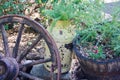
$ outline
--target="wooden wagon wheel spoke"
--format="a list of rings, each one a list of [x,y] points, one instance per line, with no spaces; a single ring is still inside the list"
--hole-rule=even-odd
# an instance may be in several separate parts
[[[44,80],[39,78],[38,78],[27,73],[21,71],[20,70],[19,75],[33,80]]]
[[[22,32],[24,28],[24,24],[21,24],[21,26],[19,30],[16,42],[15,47],[13,49],[13,55],[12,55],[15,59],[17,57],[18,53],[18,49],[20,42],[22,34]]]
[[[4,47],[5,55],[1,55],[0,53],[0,80],[24,80],[24,78],[28,78],[32,80],[43,80],[41,79],[36,77],[30,74],[30,71],[32,67],[37,64],[47,63],[49,62],[53,64],[49,67],[51,67],[51,71],[49,76],[51,77],[51,80],[53,80],[55,76],[56,77],[58,77],[54,79],[56,80],[60,80],[61,70],[61,65],[59,52],[55,43],[55,42],[51,36],[44,27],[35,21],[32,21],[34,20],[27,18],[29,17],[14,15],[8,15],[0,17],[0,27],[2,34],[3,43]],[[31,62],[27,63],[27,56],[30,56],[27,54],[33,53],[37,55],[40,53],[40,52],[37,52],[37,48],[39,49],[40,45],[41,46],[42,42],[45,42],[45,44],[49,50],[50,54],[50,58],[45,59],[44,57],[40,57],[40,60],[39,58],[35,59],[31,58]],[[28,40],[23,39],[26,38],[26,34],[25,30],[28,28],[31,28],[37,32],[33,33],[30,32],[30,34],[35,35]],[[8,32],[10,31],[6,31],[3,25],[9,25],[7,24],[11,24],[12,27],[13,25],[13,30],[16,26],[17,30],[15,32],[11,33]],[[12,43],[12,45],[11,46],[10,40],[13,39],[14,39]],[[41,55],[42,54],[46,54],[45,53],[41,51]],[[31,42],[30,46],[29,44],[28,46],[28,42]],[[22,42],[26,41],[25,42],[23,46]],[[57,72],[54,73],[55,68]],[[9,36],[14,36],[14,38],[13,38]],[[28,71],[27,72],[28,67],[30,70]],[[54,74],[57,74],[57,76],[55,75],[54,77]]]
[[[43,59],[37,60],[32,60],[31,62],[23,64],[19,66],[20,68],[32,66],[38,64],[49,62],[51,61],[51,58],[47,59]]]
[[[5,28],[2,24],[1,26],[1,30],[3,39],[4,48],[5,52],[5,56],[7,57],[11,56],[8,45],[7,32],[6,34]]]
[[[29,46],[18,58],[18,62],[20,63],[23,58],[26,57],[26,56],[29,52],[40,40],[41,38],[42,40],[42,36],[40,35],[39,34],[35,41],[32,42],[32,45]]]
[[[20,80],[17,76],[16,80]]]

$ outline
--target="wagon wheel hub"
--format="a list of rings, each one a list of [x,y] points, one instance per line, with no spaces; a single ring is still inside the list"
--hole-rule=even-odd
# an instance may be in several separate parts
[[[3,57],[0,61],[0,76],[2,76],[0,79],[1,80],[1,79],[4,80],[2,79],[6,80],[10,80],[15,79],[18,74],[19,70],[19,66],[17,62],[14,58],[6,57],[4,59]]]

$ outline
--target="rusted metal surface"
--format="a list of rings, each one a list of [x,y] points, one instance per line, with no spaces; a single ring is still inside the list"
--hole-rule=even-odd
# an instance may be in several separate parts
[[[54,68],[58,67],[56,68],[58,69],[57,76],[57,80],[60,80],[61,70],[61,65],[59,53],[56,45],[53,39],[44,27],[40,24],[27,17],[23,16],[13,15],[8,15],[0,17],[0,27],[2,35],[3,42],[4,48],[4,52],[5,50],[4,56],[1,56],[0,54],[0,80],[24,80],[23,77],[33,80],[43,80],[34,76],[30,75],[31,74],[26,72],[25,73],[24,68],[27,68],[31,66],[35,66],[34,65],[43,63],[52,62],[51,68],[52,70],[51,69],[52,74],[51,75],[55,74],[54,73]],[[45,59],[33,60],[29,63],[24,63],[23,65],[23,62],[26,57],[29,53],[31,49],[33,49],[36,45],[41,39],[45,39],[44,40],[48,46],[49,49],[51,54],[51,58],[49,59]],[[35,41],[32,42],[32,45],[31,45],[25,50],[20,54],[19,53],[19,47],[21,40],[22,32],[25,27],[24,25],[30,26],[31,27],[35,30],[37,31],[38,36]],[[12,54],[9,50],[8,41],[6,32],[4,24],[8,24],[6,23],[13,23],[11,24],[17,23],[21,24],[19,29],[15,45],[13,49]],[[55,78],[50,78],[53,79]],[[52,75],[51,77],[53,77]]]

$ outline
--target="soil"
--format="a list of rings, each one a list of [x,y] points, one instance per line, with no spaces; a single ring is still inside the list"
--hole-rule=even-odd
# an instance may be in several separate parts
[[[94,45],[90,46],[92,45],[87,45],[87,47],[79,46],[79,50],[82,55],[83,56],[90,59],[94,59],[98,61],[103,61],[111,59],[115,59],[119,57],[120,56],[117,56],[113,53],[115,53],[111,48],[107,47],[105,47],[101,48],[101,52],[100,49],[99,50],[98,46],[92,46]]]

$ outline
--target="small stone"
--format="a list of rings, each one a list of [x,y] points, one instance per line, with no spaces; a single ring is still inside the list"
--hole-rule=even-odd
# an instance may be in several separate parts
[[[30,46],[31,44],[32,46],[32,42],[31,42],[26,43]]]

